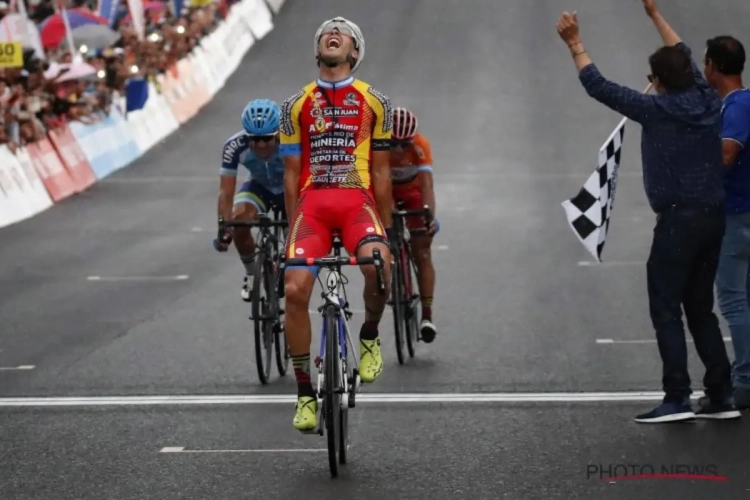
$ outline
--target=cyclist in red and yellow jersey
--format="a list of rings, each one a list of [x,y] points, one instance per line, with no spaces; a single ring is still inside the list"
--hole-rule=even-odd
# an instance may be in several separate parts
[[[392,127],[392,113],[389,99],[366,83],[351,76],[363,60],[365,47],[363,36],[355,24],[339,16],[323,23],[315,35],[315,52],[320,70],[320,76],[282,104],[280,129],[281,154],[285,163],[284,187],[287,212],[290,216],[290,228],[287,246],[287,258],[320,258],[330,253],[333,229],[340,229],[342,242],[349,255],[372,256],[374,248],[379,250],[385,262],[384,274],[388,283],[390,275],[390,255],[387,236],[390,232],[392,201],[389,158]],[[311,324],[308,311],[317,269],[288,267],[285,272],[285,326],[298,385],[298,398],[293,426],[302,431],[315,428],[317,424],[317,403],[310,377]],[[378,327],[388,296],[378,294],[375,266],[363,266],[365,320],[360,332],[360,351],[359,374],[363,382],[372,382],[381,374],[383,366]]]
[[[432,178],[433,164],[430,144],[427,138],[417,132],[418,126],[417,117],[407,109],[399,107],[394,109],[393,118],[394,124],[392,136],[392,146],[390,160],[394,202],[402,200],[406,210],[420,210],[427,204],[433,217],[428,233],[413,233],[410,239],[411,247],[418,273],[418,283],[422,308],[422,317],[420,328],[422,340],[430,344],[438,333],[432,321],[432,304],[435,285],[435,272],[431,258],[431,247],[434,235],[439,229],[439,224],[435,218],[436,204]],[[408,229],[424,229],[423,217],[411,216],[406,220]]]

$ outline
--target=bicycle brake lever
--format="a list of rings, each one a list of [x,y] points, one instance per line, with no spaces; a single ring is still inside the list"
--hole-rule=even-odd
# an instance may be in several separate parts
[[[383,260],[380,251],[374,248],[373,253],[373,259],[376,270],[376,274],[377,280],[378,290],[381,295],[385,294],[385,285],[383,273]]]

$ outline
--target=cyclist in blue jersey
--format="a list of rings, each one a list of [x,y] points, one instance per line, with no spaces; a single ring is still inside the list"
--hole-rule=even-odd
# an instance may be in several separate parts
[[[280,209],[285,219],[283,186],[284,164],[279,155],[278,131],[280,118],[280,108],[276,102],[265,99],[257,99],[250,102],[242,112],[242,124],[245,129],[230,137],[224,145],[220,175],[220,190],[218,200],[218,215],[225,220],[257,220],[259,213],[268,213],[272,207]],[[233,240],[246,271],[240,298],[247,302],[251,300],[254,251],[255,247],[250,228],[237,228],[225,230],[222,236],[214,240],[214,248],[220,252],[225,252]],[[250,174],[237,193],[235,191],[239,164],[244,165]]]

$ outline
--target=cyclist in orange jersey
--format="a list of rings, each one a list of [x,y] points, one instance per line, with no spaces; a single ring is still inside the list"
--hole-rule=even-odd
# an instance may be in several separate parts
[[[390,255],[387,236],[390,232],[392,202],[389,158],[392,118],[390,100],[368,84],[351,76],[363,60],[365,47],[360,29],[351,21],[339,17],[323,22],[315,36],[315,53],[320,69],[320,76],[283,103],[280,128],[281,154],[285,163],[284,188],[287,212],[290,216],[287,258],[317,258],[327,256],[331,249],[333,229],[340,229],[342,242],[349,255],[370,257],[377,248],[385,261],[384,273],[388,290],[390,286]],[[317,270],[304,267],[288,267],[285,272],[285,327],[298,386],[298,398],[293,426],[302,432],[317,426],[317,403],[310,376],[311,325],[308,310]],[[383,366],[378,328],[388,296],[378,294],[377,273],[374,266],[363,266],[365,320],[360,332],[359,376],[364,383],[372,382],[381,374]]]
[[[439,229],[439,222],[434,218],[436,209],[435,193],[433,187],[433,163],[430,144],[427,138],[418,133],[418,119],[412,112],[404,108],[394,108],[393,118],[394,122],[390,160],[394,202],[403,201],[405,210],[420,210],[427,204],[433,217],[427,234],[423,233],[411,234],[410,242],[419,278],[418,283],[422,308],[422,317],[420,327],[421,339],[427,343],[431,343],[437,335],[437,330],[432,321],[432,306],[435,284],[435,271],[431,257],[431,248],[433,237]],[[408,229],[424,229],[424,219],[418,216],[408,216],[406,221]]]

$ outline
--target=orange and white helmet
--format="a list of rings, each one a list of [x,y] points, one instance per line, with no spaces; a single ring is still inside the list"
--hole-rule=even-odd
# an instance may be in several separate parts
[[[412,140],[416,135],[418,127],[418,119],[412,112],[402,107],[396,107],[393,111],[393,124],[392,139],[401,141],[406,140]]]

